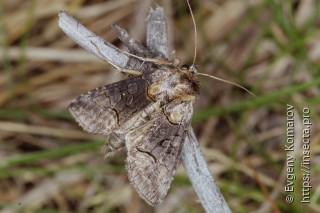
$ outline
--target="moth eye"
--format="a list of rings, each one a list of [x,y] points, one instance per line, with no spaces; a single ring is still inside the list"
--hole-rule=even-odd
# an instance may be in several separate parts
[[[190,66],[186,64],[185,64],[181,66],[181,69],[185,70],[189,70]]]

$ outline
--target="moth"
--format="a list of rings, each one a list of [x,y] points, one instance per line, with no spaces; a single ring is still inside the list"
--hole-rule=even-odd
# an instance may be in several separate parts
[[[169,60],[160,53],[153,53],[136,41],[130,38],[135,45],[129,46],[129,55],[142,65],[140,70],[138,65],[135,69],[123,69],[112,63],[118,70],[129,76],[124,80],[99,87],[81,95],[71,102],[69,110],[76,121],[86,132],[107,136],[109,142],[105,149],[105,155],[107,156],[125,147],[127,151],[126,167],[129,179],[131,183],[141,198],[145,200],[149,205],[154,206],[162,201],[170,188],[180,157],[183,143],[189,128],[193,112],[193,103],[199,95],[199,82],[196,76],[197,72],[195,66],[181,66],[179,60]],[[121,38],[129,38],[127,32],[115,24],[113,27],[117,34],[121,33]],[[96,48],[99,56],[103,59],[103,55],[99,53],[99,46],[93,43],[92,48]],[[67,16],[70,20],[74,19],[63,11],[59,16]]]

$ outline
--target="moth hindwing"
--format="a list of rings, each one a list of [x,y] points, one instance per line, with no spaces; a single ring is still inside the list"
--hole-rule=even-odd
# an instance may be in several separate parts
[[[71,103],[69,109],[71,113],[81,127],[87,132],[109,136],[110,143],[107,152],[116,150],[121,148],[125,145],[128,155],[126,160],[129,179],[141,198],[145,200],[149,205],[153,206],[159,203],[163,200],[169,189],[179,160],[183,142],[190,124],[193,109],[192,104],[198,95],[199,91],[199,83],[195,75],[196,71],[194,67],[178,67],[178,63],[171,63],[162,59],[157,63],[158,58],[151,60],[146,60],[149,64],[150,70],[139,72],[142,75],[134,76],[130,76],[126,79],[115,83],[99,87],[80,96]],[[142,57],[137,57],[141,64],[145,62]],[[133,69],[131,73],[135,73]]]

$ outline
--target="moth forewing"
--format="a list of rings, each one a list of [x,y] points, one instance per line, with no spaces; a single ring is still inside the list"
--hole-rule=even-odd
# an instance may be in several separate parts
[[[69,109],[71,113],[81,127],[87,132],[97,134],[108,135],[125,123],[128,119],[136,113],[144,108],[152,102],[147,96],[147,81],[141,77],[143,76],[135,76],[128,79],[118,82],[100,87],[81,95],[70,104]]]
[[[179,162],[182,145],[186,131],[184,125],[178,125],[170,123],[164,115],[163,113],[159,112],[159,113],[152,115],[152,120],[146,124],[138,134],[135,131],[131,132],[133,138],[137,138],[137,140],[132,140],[128,146],[127,168],[130,181],[139,194],[148,204],[153,206],[161,202],[169,190],[178,162]],[[143,137],[136,137],[137,134]]]

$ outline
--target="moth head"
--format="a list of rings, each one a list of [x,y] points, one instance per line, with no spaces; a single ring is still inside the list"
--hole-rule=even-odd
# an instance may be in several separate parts
[[[191,73],[195,75],[198,73],[197,70],[197,65],[191,64],[193,65],[183,65],[181,68],[181,70],[190,72]]]

